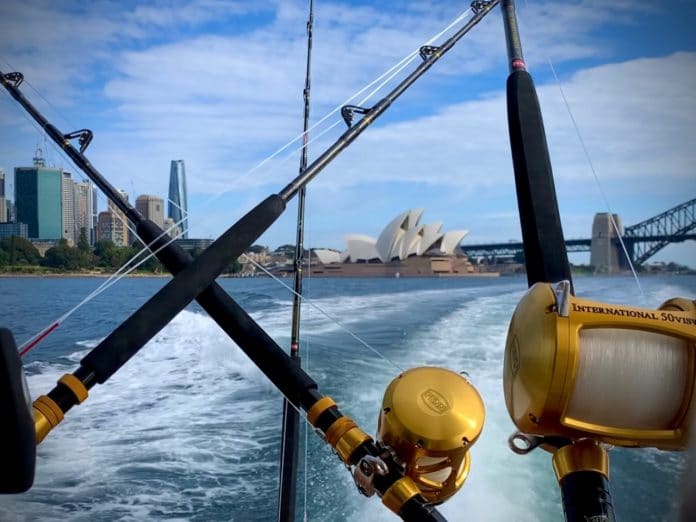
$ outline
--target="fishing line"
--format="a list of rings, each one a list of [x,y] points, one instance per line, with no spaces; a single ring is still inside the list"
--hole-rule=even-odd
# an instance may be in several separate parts
[[[413,51],[377,78],[355,93],[344,102],[336,107],[305,132],[301,133],[295,138],[263,160],[244,174],[250,174],[279,154],[300,138],[304,138],[306,134],[337,112],[347,103],[374,85],[378,84],[360,103],[365,103],[414,60],[419,53],[420,46],[417,50]],[[113,278],[151,245],[147,244],[132,259],[127,261],[119,270],[96,290],[87,296],[76,308],[72,309],[44,330],[29,340],[27,344],[38,338],[37,342],[30,347],[31,349],[55,329],[61,321],[73,314],[75,311],[115,283],[155,254],[151,253],[144,259],[126,273]],[[320,308],[309,299],[307,303],[316,308],[325,316],[347,332],[359,342],[389,363],[403,371],[401,368],[340,323],[334,318]],[[471,9],[469,8],[456,17],[446,28],[428,40],[425,44],[430,44],[443,35],[468,15]],[[84,176],[70,158],[66,157],[65,152],[52,142],[51,145],[58,154],[67,163],[77,168],[76,173],[84,180]],[[288,157],[315,141],[342,121],[338,121],[302,145]],[[134,236],[140,238],[127,219],[118,212],[113,212]],[[39,133],[43,135],[43,130],[28,115],[24,114]],[[61,113],[36,90],[28,81],[27,84],[59,114]],[[209,202],[223,194],[230,191],[223,191],[210,198]],[[275,276],[270,276],[283,286],[288,287]],[[189,216],[184,216],[178,224],[187,220]],[[11,68],[11,63],[3,60]],[[250,260],[256,267],[260,265]],[[110,202],[106,199],[107,209]],[[69,122],[66,118],[62,117],[63,121]],[[104,201],[103,194],[99,194]],[[261,266],[263,271],[269,272]]]
[[[20,357],[24,357],[40,343],[44,339],[80,308],[128,275],[148,260],[154,255],[174,241],[176,237],[171,237],[167,242],[154,251],[150,251],[148,255],[125,271],[122,270],[126,267],[141,255],[152,243],[141,250],[119,268],[117,272],[109,276],[107,280],[89,294],[81,301],[71,309],[31,338],[20,345],[19,350]],[[171,227],[152,242],[156,241],[175,227]]]
[[[381,353],[360,337],[345,326],[336,318],[324,310],[312,300],[306,299],[307,304],[314,308],[365,347],[403,373],[404,369]],[[244,254],[241,255],[243,257],[274,280],[283,286],[293,294],[297,295],[295,291],[267,269],[255,261]]]
[[[548,63],[559,88],[564,103],[575,130],[590,169],[593,175],[595,182],[608,212],[609,218],[623,251],[642,298],[646,299],[636,271],[616,221],[607,197],[603,189],[588,150],[580,132],[579,127],[571,109],[552,62],[547,58]]]
[[[372,96],[414,60],[419,56],[421,45],[418,48],[410,52],[398,62],[372,81],[354,93],[327,113],[314,124],[309,127],[306,131],[299,134],[258,163],[250,169],[234,177],[232,181],[245,177],[254,172],[288,148],[294,143],[304,138],[305,135],[312,131],[333,115],[337,113],[346,105],[376,84],[383,82],[366,97],[358,103],[362,104],[369,100]],[[430,45],[449,31],[469,15],[471,11],[470,7],[457,16],[449,25],[428,40],[422,45]],[[230,191],[231,190],[227,190],[218,193],[213,197],[216,198]],[[339,124],[343,120],[339,120],[330,126],[329,130]],[[300,145],[298,150],[302,149],[305,145]],[[321,132],[318,137],[329,131]]]
[[[609,218],[613,228],[618,238],[624,254],[626,258],[634,279],[642,298],[647,298],[644,293],[636,271],[616,221],[607,197],[600,182],[598,174],[595,168],[588,149],[580,131],[580,129],[565,93],[552,61],[547,54],[546,59],[559,90],[563,101],[588,164],[601,197],[608,212]],[[525,6],[529,8],[528,0],[525,0]]]

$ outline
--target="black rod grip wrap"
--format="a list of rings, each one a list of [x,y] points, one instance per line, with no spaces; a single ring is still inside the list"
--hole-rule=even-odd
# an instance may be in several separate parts
[[[318,398],[316,382],[297,365],[292,363],[286,352],[259,326],[235,300],[215,282],[197,296],[197,301],[225,332],[261,370],[283,394],[293,400],[297,400],[308,410]],[[158,252],[157,256],[169,271],[176,274],[193,261],[190,255],[173,242]],[[152,221],[144,220],[138,227],[138,234],[146,243],[157,242],[150,248],[155,251],[169,240],[165,237],[158,239],[162,231]]]
[[[244,252],[277,218],[284,210],[285,205],[281,198],[274,194],[255,207],[231,227],[194,261],[183,269],[173,279],[115,330],[82,360],[81,364],[94,372],[99,383],[103,383],[199,294],[212,283],[228,264]]]
[[[527,276],[529,287],[537,282],[556,282],[564,280],[572,281],[561,224],[549,154],[540,107],[532,78],[525,70],[518,70],[510,74],[507,81],[508,120],[518,204],[522,229]]]
[[[0,493],[19,493],[27,491],[33,484],[36,460],[36,437],[29,398],[25,394],[23,382],[22,365],[16,344],[10,330],[0,327],[0,417],[2,424],[0,431],[0,450],[3,454],[0,458]]]
[[[426,504],[424,499],[419,495],[408,500],[403,506],[399,514],[402,519],[407,522],[419,522],[423,521],[440,522],[447,522],[447,519],[431,505]]]
[[[600,473],[593,471],[580,471],[569,474],[560,481],[560,485],[566,521],[571,522],[615,522],[615,518],[608,479]]]

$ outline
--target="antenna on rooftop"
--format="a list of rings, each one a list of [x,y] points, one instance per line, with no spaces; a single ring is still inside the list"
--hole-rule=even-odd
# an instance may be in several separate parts
[[[33,162],[34,166],[45,166],[45,160],[43,157],[43,151],[41,147],[37,144],[37,146],[35,150],[35,154],[33,158]]]

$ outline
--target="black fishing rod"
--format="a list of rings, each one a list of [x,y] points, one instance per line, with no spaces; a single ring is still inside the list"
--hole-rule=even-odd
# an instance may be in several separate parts
[[[299,440],[299,411],[286,398],[283,402],[283,420],[281,440],[281,459],[279,493],[279,508],[278,521],[291,522],[295,520],[296,489]],[[304,242],[304,222],[306,191],[306,186],[301,188],[298,194],[297,225],[294,264],[293,304],[292,312],[290,356],[296,365],[301,366],[300,343],[301,302],[303,289]],[[302,148],[299,171],[300,175],[307,168],[308,160],[307,148],[310,111],[311,73],[311,57],[313,34],[314,1],[310,0],[309,7],[309,14],[306,26],[307,32],[307,49],[305,83],[303,91],[303,99],[304,103]]]
[[[351,143],[401,94],[489,12],[499,1],[476,2],[475,16],[441,46],[421,53],[424,62],[372,109],[356,108],[364,116],[278,194],[270,196],[249,212],[194,261],[176,245],[168,245],[161,230],[124,201],[83,155],[91,134],[88,130],[64,135],[40,114],[18,89],[22,79],[20,73],[0,74],[3,85],[44,130],[136,225],[139,236],[155,249],[163,248],[157,256],[175,277],[84,358],[75,372],[64,376],[48,395],[39,397],[33,405],[37,443],[41,441],[62,419],[67,411],[87,398],[88,389],[98,383],[103,383],[127,361],[196,296],[200,304],[286,397],[306,410],[309,422],[323,433],[345,463],[353,468],[360,491],[368,495],[377,492],[389,508],[405,520],[444,520],[423,495],[413,481],[404,475],[403,465],[393,453],[384,451],[350,419],[342,415],[331,399],[320,394],[316,382],[288,357],[285,353],[214,280],[229,262],[243,253],[284,211],[286,203],[334,158]],[[79,136],[81,148],[79,152],[68,140]],[[35,443],[24,437],[20,446]],[[9,383],[12,393],[24,394]],[[33,462],[22,461],[24,465],[34,466]]]
[[[501,8],[504,22],[510,73],[507,80],[507,103],[508,123],[518,206],[522,231],[527,279],[530,288],[536,283],[557,283],[565,280],[564,290],[568,295],[573,293],[571,273],[560,218],[552,169],[540,106],[532,77],[526,70],[515,10],[514,0],[502,0]],[[547,437],[545,443],[555,451],[554,457],[570,451],[579,451],[582,457],[567,456],[563,473],[558,477],[567,522],[594,520],[605,522],[615,521],[609,486],[607,452],[595,445],[583,447],[573,445],[573,440],[563,437]],[[532,443],[519,453],[523,453],[532,448]]]

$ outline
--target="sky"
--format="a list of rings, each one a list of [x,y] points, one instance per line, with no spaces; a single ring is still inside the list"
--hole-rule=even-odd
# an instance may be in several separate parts
[[[263,198],[282,189],[299,172],[299,140],[269,161],[263,161],[301,133],[308,1],[173,0],[142,3],[122,1],[64,2],[8,0],[0,3],[0,72],[19,71],[26,76],[21,90],[63,133],[88,127],[96,135],[85,155],[113,185],[128,191],[132,202],[139,194],[167,195],[170,160],[185,160],[189,195],[189,237],[215,238]],[[696,197],[696,31],[696,2],[686,1],[517,0],[517,10],[527,66],[536,83],[544,117],[565,238],[589,238],[594,213],[612,210],[628,227]],[[470,230],[463,245],[521,239],[505,113],[506,50],[501,13],[495,9],[391,106],[389,110],[308,185],[305,246],[343,249],[343,236],[355,233],[376,237],[392,218],[410,208],[424,208],[422,222],[443,222],[443,230]],[[310,163],[346,129],[338,113],[322,118],[440,32],[469,7],[465,2],[347,1],[316,0],[312,52]],[[0,168],[10,175],[15,167],[29,165],[38,146],[50,164],[65,168],[80,180],[80,173],[43,135],[4,90],[0,96]],[[296,203],[292,201],[283,216],[257,242],[273,247],[295,242]],[[663,248],[651,261],[674,261],[696,267],[696,241]],[[349,103],[370,107],[419,63],[419,57],[367,102],[361,100],[372,88]],[[572,262],[588,263],[589,255],[573,255]]]

